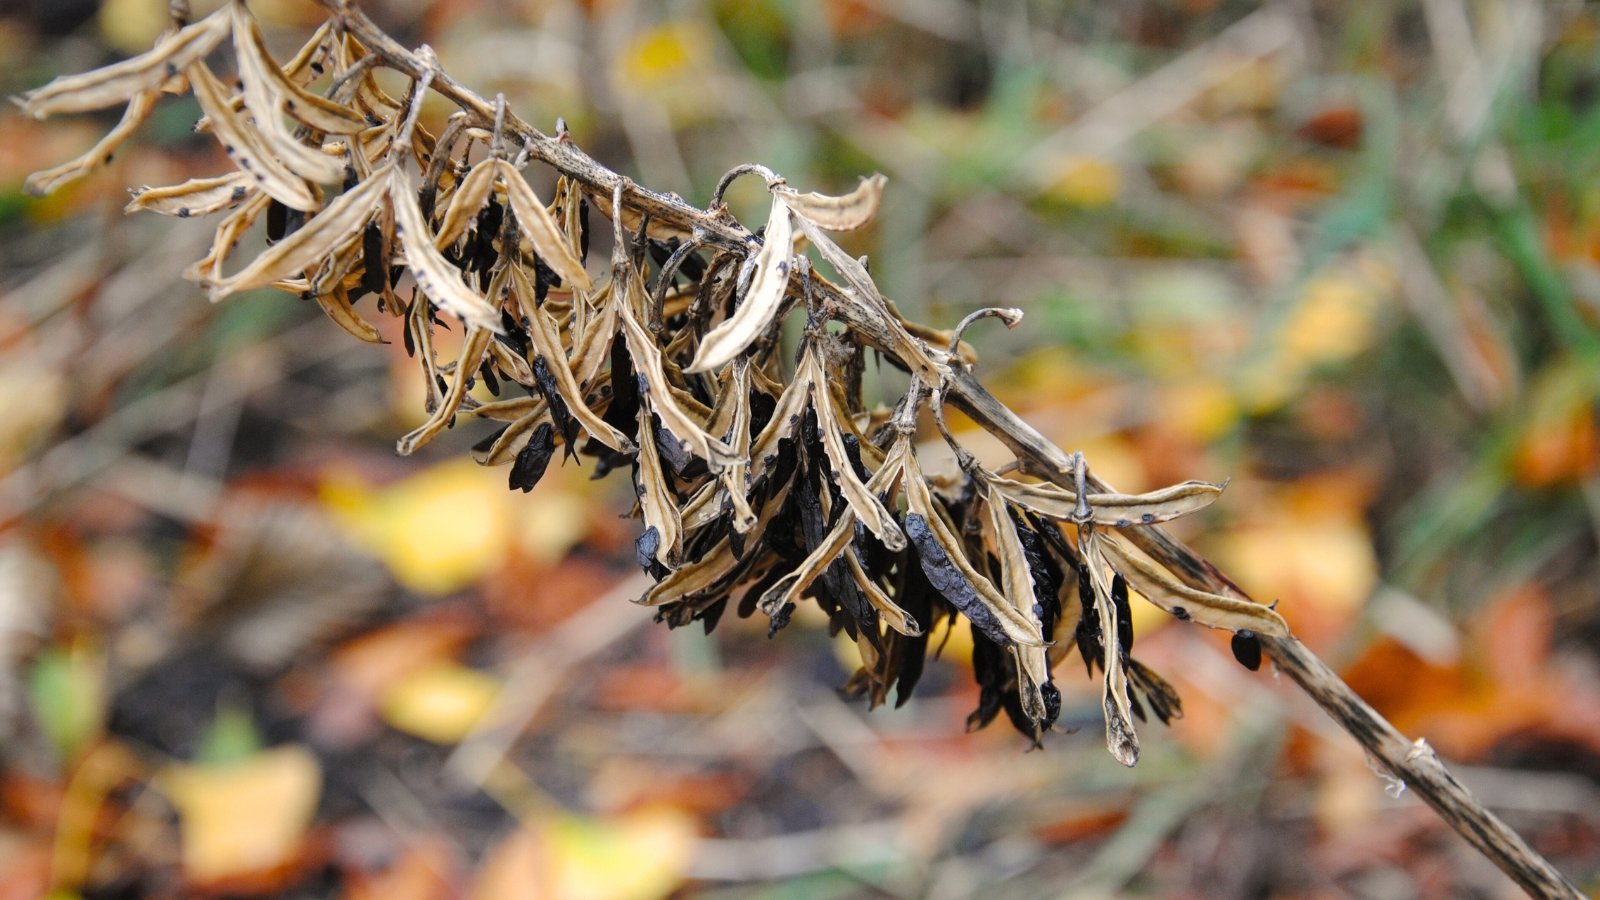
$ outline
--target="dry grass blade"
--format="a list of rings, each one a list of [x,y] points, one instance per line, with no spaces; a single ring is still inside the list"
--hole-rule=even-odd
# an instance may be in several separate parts
[[[400,240],[411,272],[422,292],[440,308],[470,325],[498,333],[502,330],[497,310],[490,302],[467,287],[458,268],[442,256],[437,248],[418,204],[417,186],[405,169],[396,165],[385,179],[370,179],[386,183],[395,218],[395,230]]]
[[[857,188],[848,194],[835,196],[811,192],[802,194],[786,187],[775,188],[774,193],[784,201],[796,215],[829,231],[850,231],[864,226],[874,218],[880,204],[886,177],[881,174],[875,174],[869,178],[863,178]]]
[[[251,189],[251,179],[246,173],[235,171],[221,176],[206,178],[197,178],[175,185],[138,189],[124,208],[125,212],[147,211],[180,218],[208,215],[225,209],[245,199]]]
[[[376,212],[377,203],[384,193],[388,172],[384,171],[361,183],[309,218],[303,226],[265,251],[238,274],[212,282],[209,286],[210,296],[214,302],[238,292],[265,286],[289,277],[299,275],[359,239],[367,223]]]
[[[1212,627],[1235,631],[1248,630],[1261,635],[1280,637],[1289,635],[1288,625],[1275,610],[1252,601],[1213,593],[1185,585],[1165,570],[1142,556],[1123,547],[1115,540],[1105,540],[1102,546],[1136,589],[1149,601],[1174,615]]]
[[[85,153],[67,163],[29,175],[24,184],[25,191],[34,196],[45,196],[63,185],[86,175],[109,162],[115,152],[149,116],[159,99],[159,92],[156,88],[137,92],[130,100],[118,124]]]
[[[790,274],[790,258],[793,248],[793,235],[791,215],[784,201],[774,196],[763,244],[757,255],[750,286],[732,315],[703,338],[693,362],[685,371],[690,373],[707,371],[723,365],[748,348],[763,334],[782,306]]]
[[[245,123],[231,106],[226,88],[202,61],[197,61],[187,70],[194,94],[210,121],[212,131],[230,158],[240,170],[250,175],[264,192],[292,209],[309,212],[317,207],[318,200],[304,180],[279,162],[260,140],[258,131]]]
[[[126,102],[145,91],[157,91],[195,62],[205,57],[228,35],[229,29],[225,11],[219,10],[198,22],[163,36],[151,51],[127,60],[82,74],[57,78],[43,87],[24,94],[23,111],[37,119],[56,114],[91,111]]]

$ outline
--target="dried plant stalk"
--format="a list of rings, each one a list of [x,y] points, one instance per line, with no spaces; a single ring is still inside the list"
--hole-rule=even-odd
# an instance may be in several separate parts
[[[1527,890],[1541,896],[1579,896],[1570,883],[1468,794],[1424,743],[1409,743],[1302,646],[1276,610],[1258,603],[1159,526],[1214,502],[1224,486],[1192,481],[1142,495],[1122,495],[1096,479],[1081,454],[1067,455],[994,399],[973,376],[959,335],[974,320],[991,314],[1015,325],[1018,310],[980,310],[948,334],[904,321],[867,272],[828,236],[869,222],[886,183],[876,175],[841,197],[797,192],[764,166],[738,167],[722,180],[707,211],[633,184],[590,159],[562,133],[551,137],[450,79],[427,48],[406,50],[343,0],[320,0],[331,18],[286,65],[272,59],[243,0],[233,0],[200,23],[170,29],[148,54],[91,73],[59,79],[23,98],[32,116],[128,104],[122,125],[88,155],[30,181],[41,192],[90,171],[144,119],[159,93],[193,90],[237,172],[137,193],[129,206],[187,218],[235,209],[219,223],[210,253],[188,271],[215,299],[268,284],[313,298],[337,325],[364,341],[378,335],[352,304],[372,294],[381,313],[405,317],[405,340],[427,383],[429,420],[398,443],[409,454],[463,414],[507,423],[474,449],[484,464],[508,464],[511,489],[531,490],[557,452],[592,457],[598,471],[631,470],[644,523],[636,558],[657,583],[639,600],[672,627],[699,621],[709,632],[731,605],[744,617],[762,611],[778,632],[801,600],[815,601],[861,650],[863,664],[846,687],[875,704],[911,696],[936,627],[968,620],[981,699],[968,725],[982,728],[1004,711],[1016,729],[1038,742],[1060,712],[1055,671],[1074,648],[1100,677],[1108,750],[1127,766],[1140,754],[1134,719],[1180,717],[1183,707],[1169,683],[1132,656],[1131,587],[1178,618],[1233,632],[1236,657],[1253,670],[1264,652],[1374,755]],[[985,469],[943,427],[948,401],[1014,450],[1020,480]],[[765,176],[772,208],[761,238],[733,219],[719,201],[728,181],[747,172]],[[891,408],[867,404],[859,380],[868,350],[911,374],[911,387]],[[933,478],[920,466],[914,436],[928,418],[954,449],[961,472]],[[608,276],[595,281],[586,268],[590,208],[609,219],[615,241]],[[263,213],[271,246],[228,277],[222,266]],[[437,137],[417,123],[423,97],[432,90],[460,107]],[[441,364],[431,339],[443,313],[467,330],[457,359]],[[528,160],[552,167],[562,176],[550,205],[534,194],[519,169]],[[205,58],[231,39],[239,92],[213,74]],[[794,313],[807,321],[792,365],[780,351],[780,327]],[[371,74],[387,67],[413,80],[405,98],[388,97]],[[841,275],[838,286],[812,273],[800,237]],[[481,379],[493,393],[520,391],[524,396],[479,403],[467,391]]]

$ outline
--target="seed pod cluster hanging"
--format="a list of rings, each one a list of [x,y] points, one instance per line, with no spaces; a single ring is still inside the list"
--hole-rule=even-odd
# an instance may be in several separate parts
[[[510,488],[531,491],[557,456],[630,473],[642,526],[635,556],[656,583],[640,600],[668,625],[713,628],[726,613],[764,616],[775,634],[802,602],[815,602],[859,648],[863,663],[846,688],[876,704],[911,696],[943,624],[971,627],[980,701],[968,725],[981,728],[1003,711],[1020,731],[1037,741],[1060,714],[1059,671],[1075,648],[1101,683],[1107,742],[1114,757],[1131,766],[1139,753],[1133,719],[1182,715],[1173,687],[1135,658],[1130,603],[1135,592],[1178,618],[1232,631],[1239,661],[1259,666],[1257,635],[1286,636],[1285,622],[1268,606],[1194,588],[1122,536],[1125,529],[1168,521],[1211,504],[1223,486],[1193,481],[1138,496],[1094,489],[1081,455],[1071,488],[984,468],[943,427],[946,387],[965,366],[959,336],[908,323],[878,291],[864,262],[847,255],[830,236],[870,222],[885,186],[877,175],[842,197],[798,192],[761,167],[741,167],[765,176],[772,204],[764,227],[733,244],[641,214],[622,179],[609,189],[563,174],[546,203],[523,176],[531,150],[504,110],[464,106],[434,135],[417,121],[437,68],[416,72],[407,97],[386,94],[373,74],[390,61],[331,20],[287,63],[271,59],[247,6],[235,0],[197,23],[176,23],[149,54],[93,72],[60,79],[23,98],[34,117],[126,104],[124,120],[86,156],[29,180],[43,193],[100,165],[149,113],[161,93],[193,92],[235,172],[137,191],[128,207],[184,218],[222,214],[210,252],[187,271],[215,299],[271,285],[317,303],[335,323],[364,342],[381,339],[356,302],[403,320],[404,345],[424,374],[429,420],[398,442],[410,454],[466,414],[499,424],[473,451],[482,464],[507,467]],[[862,387],[870,353],[911,374],[904,395],[873,403]],[[926,471],[915,436],[932,423],[960,462],[954,475]],[[591,222],[611,232],[611,257],[597,278],[588,264]],[[224,270],[260,218],[270,243],[258,256]],[[230,41],[238,80],[225,83],[206,59]],[[464,332],[454,360],[440,359],[433,336],[443,327]],[[738,227],[720,203],[723,183],[703,221]],[[837,273],[837,286],[812,269],[810,250]],[[483,403],[469,392],[480,380],[496,399]],[[1017,320],[1016,310],[982,310],[982,314]]]

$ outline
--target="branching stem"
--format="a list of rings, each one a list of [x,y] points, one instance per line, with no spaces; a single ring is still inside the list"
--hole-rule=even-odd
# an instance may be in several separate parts
[[[1377,760],[1433,808],[1455,830],[1533,896],[1582,898],[1578,889],[1467,790],[1423,741],[1410,741],[1362,699],[1296,637],[1260,637],[1264,650],[1277,666]],[[442,71],[427,52],[412,52],[392,39],[360,10],[340,0],[318,0],[342,25],[387,66],[422,82],[460,107],[477,127],[518,138],[524,153],[578,182],[596,197],[609,198],[655,221],[689,232],[700,246],[743,252],[753,235],[719,208],[726,184],[740,174],[759,173],[771,183],[782,179],[763,166],[740,166],[720,183],[710,210],[702,210],[673,195],[645,189],[595,161],[569,140],[547,136],[500,104],[485,99]],[[1014,452],[1025,471],[1077,491],[1075,461],[1000,402],[963,366],[952,366],[940,393]],[[1156,526],[1133,526],[1123,532],[1140,548],[1194,588],[1248,599],[1245,592],[1212,564]],[[922,374],[903,351],[904,336],[874,304],[854,301],[827,281],[812,279],[818,300],[888,359],[911,370],[914,381]],[[1090,472],[1086,476],[1088,488],[1101,492],[1111,489]],[[612,214],[620,229],[621,209],[613,207]]]

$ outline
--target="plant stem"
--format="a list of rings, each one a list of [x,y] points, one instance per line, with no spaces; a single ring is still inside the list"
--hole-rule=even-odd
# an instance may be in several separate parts
[[[1425,741],[1409,741],[1296,638],[1260,637],[1264,650],[1279,668],[1392,773],[1428,803],[1453,828],[1534,897],[1582,898],[1578,889],[1478,800],[1453,776]],[[505,130],[523,142],[526,154],[587,187],[597,200],[608,204],[620,185],[623,204],[657,222],[689,232],[705,245],[726,249],[746,248],[751,232],[720,210],[701,210],[678,197],[645,189],[595,161],[571,142],[547,136],[516,115],[483,98],[392,39],[348,0],[318,0],[340,23],[387,66],[415,78],[432,77],[430,88],[455,103],[484,128],[494,128],[499,113]],[[954,363],[945,394],[960,409],[1007,445],[1030,473],[1073,489],[1071,458],[996,399],[964,366]],[[1123,531],[1135,544],[1195,588],[1249,599],[1225,574],[1157,526],[1135,526]],[[867,342],[904,367],[909,363],[896,348],[897,334],[878,312],[822,279],[812,279],[819,298]],[[1090,473],[1091,486],[1108,489]]]

